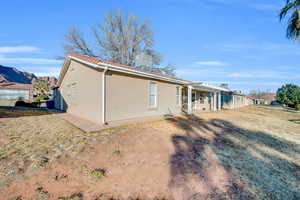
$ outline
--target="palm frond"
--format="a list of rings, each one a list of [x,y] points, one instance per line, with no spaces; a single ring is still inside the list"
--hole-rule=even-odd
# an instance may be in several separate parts
[[[288,22],[287,33],[287,37],[291,39],[298,40],[300,39],[300,8],[298,8],[292,15],[289,20]]]
[[[282,20],[288,13],[291,9],[296,7],[296,5],[300,3],[300,0],[298,0],[291,2],[288,0],[287,1],[287,2],[286,6],[283,7],[280,12],[279,15],[280,20]]]

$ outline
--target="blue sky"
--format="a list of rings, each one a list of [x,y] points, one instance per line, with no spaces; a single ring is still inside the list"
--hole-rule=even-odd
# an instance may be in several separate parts
[[[246,91],[256,89],[265,90],[269,89],[274,91],[284,83],[294,83],[300,85],[300,44],[289,40],[285,38],[285,24],[278,21],[278,11],[286,0],[183,0],[112,0],[108,1],[94,0],[53,0],[49,1],[31,0],[13,0],[2,2],[0,16],[0,64],[10,66],[40,75],[58,75],[62,62],[54,59],[64,53],[62,47],[65,32],[74,25],[82,29],[88,37],[92,36],[90,30],[96,23],[101,23],[106,13],[120,8],[127,12],[136,14],[142,19],[150,20],[152,28],[155,34],[155,47],[163,56],[164,64],[171,63],[177,67],[177,76],[194,81],[206,81],[214,84],[229,83],[231,88]]]

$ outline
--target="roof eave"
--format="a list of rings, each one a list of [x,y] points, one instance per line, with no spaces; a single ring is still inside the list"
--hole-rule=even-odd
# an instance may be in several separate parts
[[[107,69],[111,71],[123,72],[124,73],[140,76],[149,78],[161,80],[174,83],[181,84],[185,84],[189,83],[188,81],[178,80],[170,78],[164,77],[157,75],[150,74],[146,72],[142,72],[129,69],[120,67],[114,65],[101,62],[97,63],[97,64],[85,61],[85,60],[72,56],[67,56],[67,58],[66,58],[59,76],[58,86],[60,87],[62,81],[69,66],[70,62],[70,60],[74,60],[92,67],[103,69]]]
[[[114,71],[121,72],[134,75],[150,78],[166,81],[181,84],[185,84],[189,83],[189,82],[181,80],[178,80],[161,76],[152,74],[145,72],[137,71],[125,68],[119,67],[114,65],[101,62],[100,63],[99,61],[98,66],[102,66],[107,67],[108,70]]]
[[[202,88],[207,90],[216,91],[231,92],[231,90],[217,86],[211,85],[205,85],[204,82],[193,82],[189,83],[186,85],[190,85],[196,88],[199,87],[197,88]]]

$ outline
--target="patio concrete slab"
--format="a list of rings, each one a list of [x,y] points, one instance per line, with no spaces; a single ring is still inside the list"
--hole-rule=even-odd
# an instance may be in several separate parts
[[[88,133],[103,130],[101,129],[105,129],[105,127],[98,124],[94,122],[89,121],[76,116],[72,115],[68,113],[57,114],[59,116],[70,123],[83,131]]]
[[[59,116],[70,123],[83,131],[88,133],[93,132],[100,131],[106,129],[122,126],[134,124],[136,124],[148,122],[160,120],[172,117],[173,116],[153,116],[149,117],[137,118],[126,120],[122,120],[118,121],[110,122],[106,125],[101,125],[94,122],[89,121],[73,115],[68,113],[61,113],[63,114],[58,114]]]

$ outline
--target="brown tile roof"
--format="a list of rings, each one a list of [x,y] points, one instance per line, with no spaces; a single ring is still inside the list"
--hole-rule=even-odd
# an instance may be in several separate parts
[[[265,94],[257,95],[252,95],[251,97],[254,99],[263,99],[263,100],[271,102],[271,101],[275,101],[276,99],[276,93],[263,93]]]
[[[122,64],[112,62],[112,61],[105,60],[93,57],[85,56],[78,53],[72,52],[73,53],[69,53],[68,56],[74,57],[79,59],[90,63],[95,64],[101,63],[108,64],[122,68],[132,70],[137,72],[141,72],[156,76],[159,76],[165,78],[171,79],[176,81],[191,82],[186,80],[161,74],[154,72],[150,72],[141,70],[134,67]]]
[[[22,84],[13,82],[9,82],[7,83],[1,83],[0,85],[0,89],[13,89],[24,90],[28,90],[32,89],[32,84]]]

